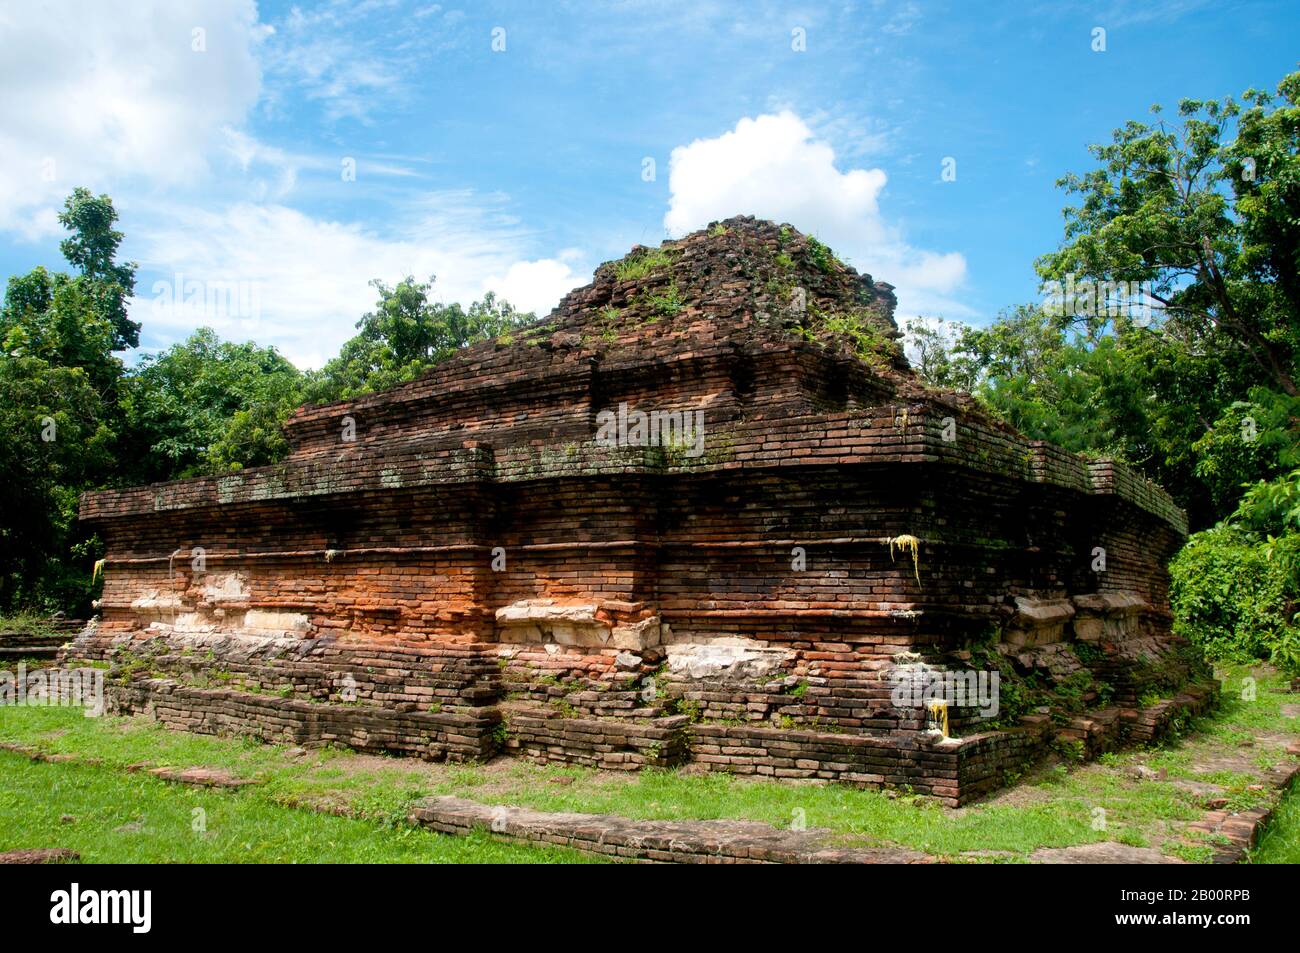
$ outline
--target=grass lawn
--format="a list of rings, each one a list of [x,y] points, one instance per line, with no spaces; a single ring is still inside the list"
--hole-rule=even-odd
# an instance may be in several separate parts
[[[566,851],[501,845],[484,834],[457,840],[410,828],[404,821],[411,800],[433,794],[453,794],[487,803],[654,818],[746,818],[788,827],[795,818],[838,832],[846,843],[901,845],[956,860],[1019,861],[1039,847],[1064,847],[1109,840],[1204,861],[1210,847],[1182,844],[1180,827],[1202,815],[1207,796],[1227,797],[1232,807],[1250,807],[1270,795],[1250,789],[1260,770],[1283,759],[1286,744],[1300,734],[1300,696],[1285,692],[1286,681],[1270,669],[1223,668],[1224,700],[1220,710],[1194,724],[1184,736],[1158,749],[1126,751],[1087,765],[1046,764],[990,800],[958,810],[943,809],[923,799],[828,785],[784,784],[678,768],[626,775],[500,759],[488,765],[444,765],[320,748],[298,756],[281,746],[171,732],[143,719],[84,718],[79,711],[53,708],[0,708],[0,740],[77,756],[79,763],[34,763],[19,754],[0,751],[0,847],[73,847],[89,860],[557,861],[578,857]],[[234,793],[204,791],[125,771],[126,766],[146,762],[152,766],[221,768],[259,782]],[[1300,794],[1291,793],[1252,859],[1259,863],[1300,862]],[[207,811],[207,835],[191,833],[191,811],[198,806]],[[1242,700],[1241,679],[1257,678],[1257,698]],[[1163,781],[1136,776],[1140,764],[1149,775],[1163,771]],[[64,813],[78,820],[61,824]]]
[[[279,805],[247,789],[234,793],[173,784],[145,775],[83,764],[34,762],[19,754],[0,752],[0,850],[34,847],[66,847],[80,852],[83,862],[110,863],[293,863],[316,862],[345,863],[548,863],[581,861],[587,859],[573,851],[502,843],[483,833],[461,838],[436,834],[418,827],[322,814]]]

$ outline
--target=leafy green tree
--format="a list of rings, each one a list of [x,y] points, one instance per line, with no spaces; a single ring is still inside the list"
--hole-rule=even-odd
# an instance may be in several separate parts
[[[905,323],[904,331],[908,354],[915,371],[934,386],[973,392],[979,383],[981,369],[971,355],[959,346],[963,336],[971,330],[965,324],[937,319],[911,319]]]
[[[101,398],[111,403],[124,371],[122,361],[112,354],[116,343],[115,329],[99,307],[92,284],[61,273],[52,273],[39,266],[25,275],[10,278],[0,310],[0,346],[6,355],[36,358],[54,366],[82,369]]]
[[[1244,106],[1233,101],[1183,101],[1178,121],[1130,122],[1115,132],[1110,143],[1091,147],[1099,166],[1086,174],[1066,176],[1060,183],[1079,203],[1067,209],[1062,247],[1038,260],[1040,276],[1058,287],[1085,286],[1088,294],[1067,302],[1084,308],[1017,308],[987,328],[971,329],[924,355],[921,369],[941,383],[965,386],[1024,432],[1074,450],[1122,456],[1169,489],[1199,527],[1231,515],[1245,483],[1274,478],[1288,469],[1281,448],[1295,443],[1300,424],[1295,395],[1295,364],[1300,344],[1300,158],[1300,72],[1279,83],[1279,99],[1247,90]],[[1134,290],[1151,315],[1108,306],[1132,304]],[[1117,282],[1130,299],[1116,301]]]
[[[1179,123],[1130,121],[1114,133],[1111,143],[1090,147],[1100,166],[1084,175],[1067,175],[1059,184],[1082,201],[1066,210],[1066,235],[1061,248],[1041,258],[1038,271],[1046,279],[1149,283],[1149,294],[1159,312],[1158,321],[1174,323],[1178,333],[1199,346],[1241,349],[1259,369],[1260,382],[1291,396],[1297,395],[1295,361],[1300,341],[1300,222],[1295,213],[1300,204],[1300,109],[1300,73],[1292,73],[1279,84],[1280,106],[1267,94],[1249,89],[1247,110],[1234,100],[1183,100],[1178,107]]]
[[[125,367],[113,351],[136,344],[139,327],[126,318],[125,302],[134,286],[134,265],[118,265],[114,259],[122,235],[111,228],[116,217],[110,200],[78,189],[68,200],[60,220],[73,234],[60,246],[80,275],[51,272],[42,267],[9,279],[0,309],[0,425],[6,438],[0,442],[0,610],[20,605],[86,612],[91,595],[90,566],[97,544],[75,522],[79,491],[109,479],[121,425],[120,396]]]
[[[71,546],[85,548],[87,541],[75,525],[79,489],[98,478],[110,465],[114,435],[104,419],[104,402],[83,368],[56,366],[38,357],[10,352],[0,363],[0,485],[0,610],[8,611],[21,604],[85,610],[90,598],[86,563],[81,572],[66,564]]]
[[[494,337],[534,318],[531,314],[522,314],[490,292],[466,310],[458,304],[443,304],[432,299],[433,278],[421,283],[409,276],[393,287],[377,279],[371,282],[380,295],[375,308],[358,322],[359,333],[344,344],[339,355],[314,376],[308,388],[308,397],[315,402],[326,402],[382,390],[417,378],[429,368],[468,344]]]
[[[114,228],[118,215],[108,195],[93,196],[88,189],[78,187],[65,202],[64,210],[58,216],[61,224],[73,234],[61,242],[60,251],[68,262],[78,269],[87,286],[83,291],[93,302],[98,312],[110,322],[114,331],[113,351],[139,346],[140,324],[129,320],[126,303],[134,291],[137,266],[134,262],[120,263],[115,259],[124,234]]]
[[[211,328],[202,328],[162,353],[142,358],[130,379],[127,415],[132,438],[138,449],[132,478],[145,482],[228,471],[275,462],[288,451],[280,425],[302,400],[302,374],[272,347],[222,342]]]

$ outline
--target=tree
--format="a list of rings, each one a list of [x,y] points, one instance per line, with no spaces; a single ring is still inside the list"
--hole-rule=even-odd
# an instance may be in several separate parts
[[[410,275],[393,287],[377,279],[371,282],[380,295],[375,308],[358,322],[359,333],[342,346],[339,356],[328,363],[310,382],[307,396],[315,402],[326,402],[383,390],[414,379],[463,346],[496,336],[534,318],[532,314],[522,314],[490,292],[466,310],[456,303],[448,305],[432,300],[433,278],[419,283]]]
[[[1278,106],[1269,95],[1247,90],[1244,108],[1233,100],[1181,102],[1178,122],[1128,123],[1114,132],[1111,143],[1090,147],[1099,167],[1059,182],[1080,203],[1066,209],[1062,246],[1039,259],[1037,269],[1056,299],[1007,313],[990,327],[923,341],[921,370],[943,383],[965,386],[1025,433],[1076,451],[1119,455],[1165,486],[1188,511],[1194,526],[1206,526],[1232,513],[1244,483],[1274,478],[1287,469],[1283,451],[1300,433],[1295,384],[1300,341],[1300,161],[1300,72],[1280,82]]]
[[[38,357],[12,353],[0,361],[0,431],[6,436],[0,442],[0,585],[0,610],[9,610],[21,603],[85,610],[90,597],[87,575],[65,565],[71,548],[87,542],[76,526],[77,492],[109,467],[114,435],[104,419],[103,401],[83,368],[54,366]]]
[[[108,479],[121,426],[119,402],[124,366],[112,352],[134,342],[138,327],[126,319],[125,300],[133,285],[133,266],[116,265],[113,258],[121,235],[110,230],[115,214],[107,197],[91,198],[85,190],[76,190],[59,219],[74,233],[62,246],[70,261],[83,270],[75,276],[38,268],[8,280],[0,310],[0,427],[6,438],[0,442],[0,610],[25,605],[86,611],[92,594],[88,570],[97,544],[76,523],[78,492]]]
[[[1293,397],[1297,394],[1295,361],[1300,341],[1300,219],[1300,159],[1297,154],[1300,119],[1300,73],[1292,73],[1278,85],[1283,104],[1273,109],[1271,96],[1254,90],[1246,91],[1247,111],[1233,100],[1183,100],[1179,106],[1180,124],[1130,122],[1114,132],[1111,143],[1089,148],[1102,165],[1083,175],[1067,175],[1059,184],[1082,199],[1080,205],[1066,209],[1066,238],[1060,249],[1039,259],[1039,272],[1046,280],[1082,279],[1147,283],[1161,318],[1202,346],[1241,349],[1257,366],[1263,383]]]
[[[1192,346],[1169,324],[1156,331],[1125,321],[1093,328],[1063,320],[1036,305],[1023,305],[1002,314],[992,325],[982,328],[967,327],[953,335],[930,335],[917,369],[934,384],[968,389],[985,405],[1030,438],[1048,440],[1074,452],[1118,457],[1132,464],[1165,487],[1188,512],[1194,525],[1207,525],[1231,512],[1244,482],[1271,476],[1278,468],[1277,441],[1269,434],[1285,415],[1249,403],[1260,439],[1244,446],[1241,417],[1249,411],[1237,407],[1251,392],[1263,399],[1265,391],[1250,391],[1253,366],[1242,350],[1208,351]]]
[[[91,285],[62,273],[52,273],[39,266],[27,274],[10,278],[0,310],[0,347],[7,356],[37,358],[52,366],[82,369],[101,399],[113,404],[117,385],[123,374],[123,362],[112,354],[116,341],[115,328],[99,307]]]
[[[112,351],[138,347],[141,324],[129,320],[125,303],[134,292],[137,264],[133,262],[119,263],[115,258],[124,235],[113,227],[117,220],[117,213],[110,198],[106,194],[95,197],[87,189],[78,187],[66,201],[64,209],[58,216],[60,223],[74,234],[60,243],[60,251],[68,262],[78,269],[87,286],[84,292],[94,303],[99,312],[111,323],[115,335]]]
[[[132,437],[138,449],[131,469],[133,482],[146,482],[222,472],[273,463],[289,450],[280,427],[291,411],[301,403],[303,378],[299,371],[272,347],[260,347],[251,342],[237,344],[221,341],[211,328],[202,328],[164,352],[143,358],[130,377],[127,416]]]
[[[907,352],[913,369],[928,382],[938,387],[972,391],[978,386],[981,369],[971,355],[963,351],[959,345],[963,335],[971,329],[959,322],[930,318],[915,318],[907,321],[904,328]]]

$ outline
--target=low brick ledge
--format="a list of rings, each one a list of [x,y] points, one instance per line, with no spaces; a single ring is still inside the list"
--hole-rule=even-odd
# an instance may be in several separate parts
[[[927,854],[903,848],[837,847],[830,843],[831,832],[823,829],[796,831],[779,829],[759,822],[726,820],[682,821],[637,820],[615,815],[541,812],[525,808],[487,805],[449,795],[417,801],[410,816],[413,822],[445,834],[462,835],[481,828],[511,840],[553,844],[620,860],[668,863],[846,863],[859,864],[932,863],[937,861]]]
[[[1242,811],[1210,810],[1184,830],[1184,842],[1196,846],[1208,844],[1212,847],[1212,864],[1233,864],[1245,861],[1270,822],[1282,799],[1300,776],[1300,762],[1285,761],[1273,766],[1266,776],[1265,783],[1273,792],[1271,803]],[[1286,751],[1290,757],[1300,757],[1300,742],[1293,742]]]
[[[229,688],[198,688],[170,679],[153,678],[106,686],[106,711],[116,715],[148,714],[169,729],[209,735],[239,735],[304,746],[339,743],[358,751],[394,753],[455,762],[480,761],[488,758],[496,751],[492,732],[498,717],[494,708],[467,708],[445,712],[403,711],[371,705],[327,703],[245,692]]]

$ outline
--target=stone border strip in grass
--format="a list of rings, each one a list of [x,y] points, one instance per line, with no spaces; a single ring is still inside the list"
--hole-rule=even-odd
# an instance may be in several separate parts
[[[45,849],[22,849],[0,852],[0,865],[29,865],[72,863],[80,861],[80,853],[64,848],[47,848]]]
[[[457,797],[447,796],[419,800],[410,817],[417,823],[446,834],[466,834],[476,829],[484,829],[513,840],[549,843],[624,860],[673,863],[854,863],[866,864],[933,863],[936,859],[919,851],[900,848],[837,847],[830,843],[830,832],[822,829],[784,830],[760,822],[725,820],[683,821],[638,820],[612,815],[542,812],[525,808],[487,805]]]
[[[1210,811],[1184,829],[1184,834],[1189,843],[1199,843],[1194,838],[1201,837],[1200,843],[1208,843],[1212,848],[1212,862],[1216,864],[1234,864],[1246,859],[1251,849],[1255,846],[1282,798],[1300,774],[1300,764],[1293,762],[1281,762],[1270,769],[1266,780],[1276,794],[1269,804],[1236,812],[1219,809]],[[1300,756],[1300,742],[1294,742],[1286,749],[1289,755]]]

